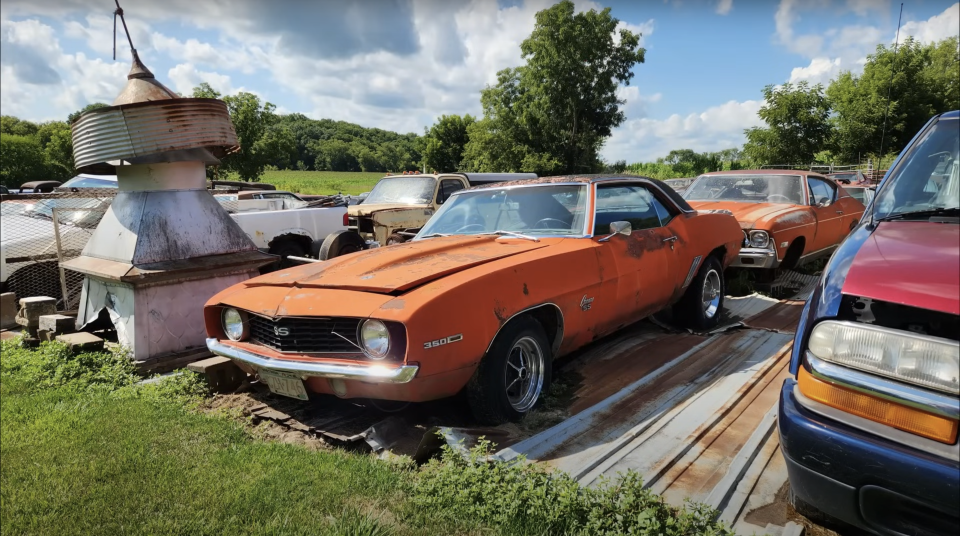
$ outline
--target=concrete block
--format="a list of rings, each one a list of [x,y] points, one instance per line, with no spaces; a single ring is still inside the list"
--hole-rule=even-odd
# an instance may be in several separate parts
[[[76,332],[76,318],[61,314],[53,314],[40,316],[38,329],[53,332],[57,334],[66,334]]]
[[[56,314],[56,299],[49,297],[30,297],[20,299],[20,309],[16,316],[16,323],[27,328],[36,329],[39,327],[39,322],[40,316]]]
[[[231,392],[237,389],[243,382],[246,378],[247,374],[229,359],[221,356],[215,356],[210,358],[188,364],[187,369],[201,374],[205,377],[207,382],[211,389],[217,392]]]
[[[55,341],[58,334],[52,331],[41,329],[37,329],[37,338],[41,341]]]
[[[17,312],[16,295],[12,292],[8,292],[0,294],[0,329],[9,329],[18,325],[15,319]]]
[[[104,348],[104,340],[92,334],[83,332],[69,334],[57,335],[56,340],[69,345],[74,352],[85,352],[102,351]]]

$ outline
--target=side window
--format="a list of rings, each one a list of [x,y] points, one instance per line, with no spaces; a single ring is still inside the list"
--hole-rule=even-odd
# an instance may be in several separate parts
[[[594,234],[598,236],[609,234],[610,223],[617,221],[629,221],[633,230],[661,227],[661,218],[657,211],[662,209],[668,215],[668,211],[653,196],[646,188],[636,185],[611,184],[613,185],[599,185],[597,189],[596,212],[594,226]]]
[[[463,189],[463,185],[461,181],[454,179],[445,179],[440,182],[437,200],[438,204],[443,204],[448,199],[450,195],[459,190]]]
[[[815,206],[816,205],[825,199],[830,203],[834,202],[836,198],[836,192],[835,188],[824,180],[808,177],[808,184],[810,188],[810,196],[811,194],[810,204]]]

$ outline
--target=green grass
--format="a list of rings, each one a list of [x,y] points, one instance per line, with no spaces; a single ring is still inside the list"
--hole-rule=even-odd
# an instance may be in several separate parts
[[[354,536],[390,536],[452,534],[517,535],[564,534],[732,534],[712,521],[713,512],[700,506],[681,511],[665,505],[659,497],[643,489],[635,473],[610,486],[586,490],[565,474],[550,474],[535,465],[485,462],[488,445],[481,443],[467,461],[447,448],[442,458],[419,469],[408,463],[384,463],[370,456],[258,440],[238,418],[196,411],[206,392],[197,375],[187,374],[140,386],[123,355],[105,353],[71,354],[64,346],[51,343],[33,351],[20,348],[17,342],[4,341],[0,347],[0,533],[21,535],[62,534],[308,534]]]
[[[386,174],[382,172],[343,172],[321,171],[267,170],[261,178],[261,182],[272,184],[278,189],[297,193],[318,195],[339,193],[355,195],[370,191],[377,182]],[[237,180],[235,176],[225,180]]]

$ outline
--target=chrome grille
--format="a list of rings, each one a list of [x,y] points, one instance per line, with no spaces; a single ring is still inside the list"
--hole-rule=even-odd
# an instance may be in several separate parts
[[[362,353],[357,345],[357,329],[361,320],[354,318],[301,318],[285,317],[274,319],[257,316],[250,316],[250,336],[253,341],[281,352],[355,354]]]

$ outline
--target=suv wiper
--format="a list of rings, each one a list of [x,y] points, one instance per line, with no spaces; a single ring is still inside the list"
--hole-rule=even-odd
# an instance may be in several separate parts
[[[490,232],[479,233],[477,234],[484,235],[490,235],[490,234],[502,236],[506,236],[523,239],[530,240],[536,242],[540,242],[539,238],[532,236],[510,231],[502,230],[498,230]]]
[[[938,216],[960,216],[960,207],[939,207],[939,208],[906,212],[889,215],[878,219],[878,221],[885,221],[900,220]]]

